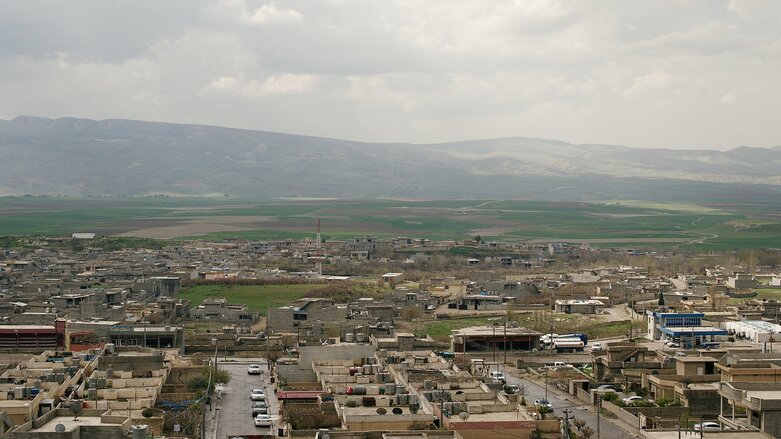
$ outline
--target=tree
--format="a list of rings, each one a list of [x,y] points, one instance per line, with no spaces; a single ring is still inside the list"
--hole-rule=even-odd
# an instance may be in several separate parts
[[[664,306],[665,304],[664,296],[663,292],[660,291],[659,296],[658,305],[660,306]]]
[[[482,240],[481,236],[479,235],[475,235],[477,236],[474,236],[473,240],[479,244]]]
[[[401,309],[400,315],[403,319],[410,320],[421,318],[423,315],[423,311],[419,307],[411,306],[407,306]]]
[[[322,412],[318,406],[310,404],[294,404],[285,408],[283,418],[294,430],[303,429],[317,429],[323,426],[326,420],[326,415]]]

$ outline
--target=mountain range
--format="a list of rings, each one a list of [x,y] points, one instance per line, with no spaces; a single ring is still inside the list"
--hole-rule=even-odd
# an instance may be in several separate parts
[[[221,127],[126,120],[101,120],[20,116],[10,120],[0,120],[0,194],[12,195],[25,194],[135,196],[150,194],[191,195],[223,195],[247,197],[318,197],[363,198],[392,197],[438,199],[487,198],[568,200],[579,201],[622,199],[673,201],[776,199],[781,195],[781,147],[767,148],[738,147],[727,151],[703,150],[641,149],[622,146],[590,144],[575,145],[561,141],[519,137],[431,144],[371,143]]]

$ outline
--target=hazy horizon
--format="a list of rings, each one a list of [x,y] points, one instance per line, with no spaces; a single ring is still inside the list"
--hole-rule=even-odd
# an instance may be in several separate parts
[[[97,119],[66,116],[50,117],[26,114],[22,114],[11,117],[0,117],[0,121],[10,121],[18,117],[24,117],[41,118],[54,120],[63,119],[91,120],[97,122],[108,120],[125,120],[143,122],[182,125],[190,125],[253,131],[286,134],[296,136],[319,137],[326,139],[381,145],[394,143],[412,145],[430,145],[449,144],[465,142],[475,142],[508,139],[531,139],[563,142],[573,146],[583,146],[598,145],[622,147],[633,149],[676,149],[672,148],[656,147],[652,146],[642,147],[632,145],[606,144],[579,142],[569,142],[561,139],[543,138],[520,135],[498,137],[482,138],[456,139],[439,142],[433,142],[419,143],[388,140],[368,141],[357,139],[320,136],[291,132],[273,131],[246,127],[219,125],[195,122],[189,123],[173,122],[162,120],[130,119],[126,118]],[[738,148],[748,148],[771,149],[781,147],[781,144],[768,146],[736,145],[719,148],[708,148],[716,151],[726,152]],[[690,150],[706,150],[706,148],[693,148]],[[678,149],[683,151],[686,149]]]

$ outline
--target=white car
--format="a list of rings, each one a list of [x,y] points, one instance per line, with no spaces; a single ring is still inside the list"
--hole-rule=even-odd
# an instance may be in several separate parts
[[[262,373],[261,368],[259,365],[255,364],[249,364],[247,370],[248,374],[253,375],[258,375]]]
[[[717,422],[706,421],[701,423],[694,424],[693,430],[698,431],[722,431],[721,425]]]
[[[506,378],[504,374],[500,371],[491,371],[489,374],[490,378],[495,381],[503,383],[506,383]]]
[[[634,396],[630,396],[622,399],[623,402],[628,405],[631,405],[636,402],[644,400],[645,399],[639,396],[635,395]]]
[[[258,401],[267,399],[264,390],[260,389],[252,389],[250,393],[250,399],[254,401]]]
[[[667,341],[666,343],[665,341],[665,346],[671,348],[676,348],[680,347],[680,344],[678,342],[672,341]]]
[[[544,407],[548,409],[548,411],[553,411],[553,405],[547,400],[543,399],[539,399],[534,401],[534,406],[539,408],[540,407]]]
[[[254,423],[256,427],[271,427],[272,425],[272,420],[270,416],[268,415],[262,414],[258,414],[254,419]]]
[[[604,384],[606,385],[601,385],[597,387],[597,391],[605,393],[614,393],[618,391],[616,387],[612,385],[608,384]]]
[[[591,345],[592,351],[596,351],[603,350],[604,348],[601,342],[593,342]]]

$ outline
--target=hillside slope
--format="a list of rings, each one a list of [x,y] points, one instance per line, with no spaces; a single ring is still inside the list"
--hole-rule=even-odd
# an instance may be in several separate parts
[[[781,180],[781,147],[768,149],[741,147],[729,151],[645,149],[606,145],[575,145],[553,140],[525,138],[510,138],[423,145],[388,143],[368,143],[277,133],[206,126],[120,120],[52,119],[22,116],[9,121],[0,121],[0,157],[5,165],[0,176],[0,194],[137,195],[156,193],[199,195],[222,194],[265,197],[327,197],[504,198],[569,200],[640,199],[671,201],[697,200],[727,196],[778,197]]]

